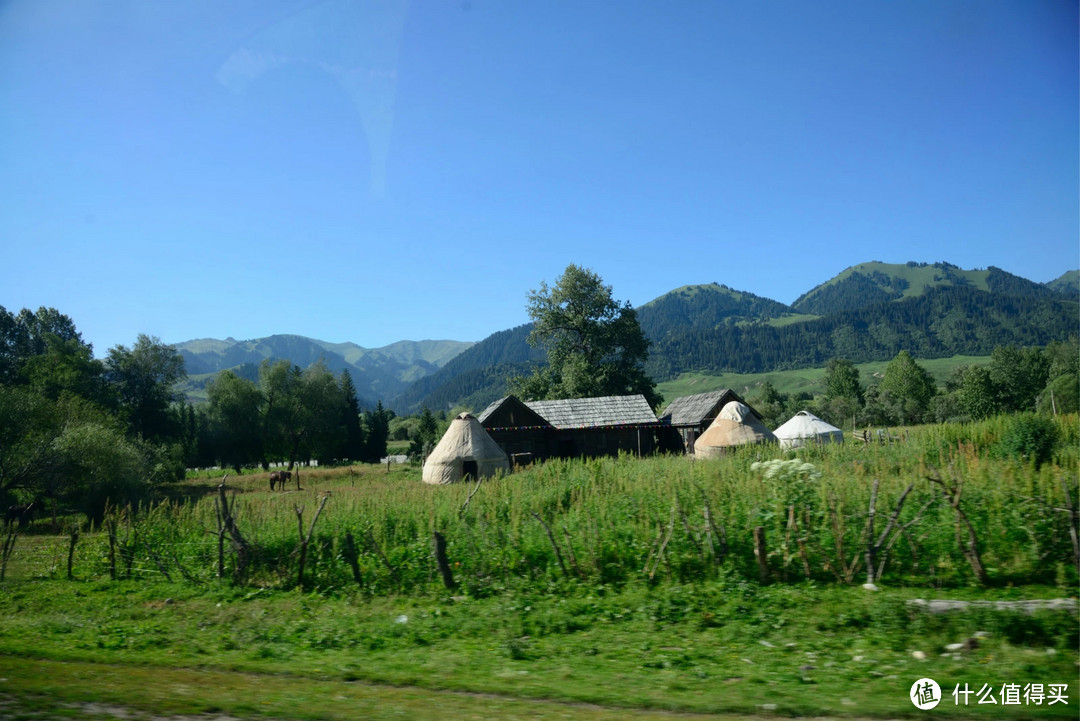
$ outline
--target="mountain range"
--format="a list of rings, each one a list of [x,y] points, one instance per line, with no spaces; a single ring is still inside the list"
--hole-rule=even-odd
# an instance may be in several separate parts
[[[1043,285],[993,267],[969,271],[947,263],[888,264],[874,261],[853,266],[802,294],[791,306],[717,283],[680,287],[636,309],[641,327],[652,343],[647,370],[655,380],[667,380],[687,371],[758,372],[823,365],[832,356],[858,362],[892,359],[902,349],[922,358],[989,354],[996,345],[1041,345],[1077,334],[1080,315],[1080,271],[1070,271]],[[526,343],[531,324],[496,332],[478,343],[450,341],[404,341],[379,349],[365,349],[352,343],[334,344],[296,336],[280,336],[244,341],[201,340],[178,344],[190,374],[185,392],[194,400],[204,396],[205,381],[226,367],[254,380],[261,360],[286,358],[303,367],[322,359],[333,372],[348,369],[366,406],[379,399],[400,413],[411,413],[424,406],[434,410],[463,405],[476,409],[505,394],[507,378],[527,373],[546,356]]]
[[[296,335],[276,335],[241,342],[230,337],[224,340],[203,339],[174,344],[184,360],[189,378],[181,390],[192,400],[204,400],[206,383],[223,370],[230,369],[251,380],[257,380],[259,364],[265,360],[286,359],[299,366],[306,367],[322,360],[335,375],[347,369],[352,377],[362,404],[371,408],[378,399],[390,399],[399,395],[414,382],[439,371],[447,362],[476,343],[448,340],[400,341],[384,347],[370,349],[351,343],[331,343]]]

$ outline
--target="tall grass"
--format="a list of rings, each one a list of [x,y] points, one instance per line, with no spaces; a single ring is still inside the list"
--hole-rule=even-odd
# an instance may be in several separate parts
[[[595,589],[631,583],[684,584],[724,575],[758,579],[753,529],[764,528],[771,581],[863,583],[868,540],[867,518],[872,489],[877,484],[875,537],[884,530],[907,486],[913,486],[886,542],[881,583],[934,586],[968,585],[977,579],[962,546],[957,512],[942,490],[961,488],[958,505],[974,527],[978,550],[991,583],[1056,583],[1075,589],[1076,572],[1065,490],[1076,505],[1079,433],[1076,415],[1057,419],[1059,442],[1053,460],[1040,466],[1002,455],[998,449],[1011,421],[1006,416],[977,424],[928,426],[909,431],[903,440],[886,445],[847,444],[803,449],[786,469],[801,469],[767,478],[762,462],[795,458],[775,447],[742,448],[715,462],[676,457],[556,460],[482,483],[435,487],[420,483],[418,467],[305,471],[302,492],[270,493],[262,475],[232,480],[237,525],[255,551],[243,578],[232,578],[238,559],[226,540],[226,579],[218,579],[218,520],[213,498],[118,511],[110,519],[116,529],[111,562],[108,533],[85,533],[76,554],[75,576],[159,577],[163,574],[201,584],[231,581],[253,586],[286,587],[295,584],[300,541],[296,508],[302,505],[305,534],[323,492],[332,494],[311,538],[305,575],[316,590],[329,593],[358,589],[366,594],[422,593],[442,588],[432,557],[432,531],[443,533],[453,574],[465,593],[480,596],[506,589],[581,583]],[[347,554],[346,534],[354,538],[361,585],[356,585]],[[36,571],[43,575],[60,573],[55,562]]]

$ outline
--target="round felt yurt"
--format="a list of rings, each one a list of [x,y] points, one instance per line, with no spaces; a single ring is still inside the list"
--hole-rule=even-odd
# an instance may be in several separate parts
[[[694,455],[699,458],[712,458],[720,456],[728,449],[740,445],[776,442],[777,438],[762,422],[749,407],[739,401],[731,401],[725,405],[710,426],[694,443]]]
[[[797,448],[810,443],[844,443],[843,432],[838,428],[830,424],[808,411],[800,411],[794,416],[774,431],[775,436],[779,439],[782,448]]]
[[[463,413],[452,421],[446,432],[424,463],[422,474],[423,482],[431,484],[447,484],[469,479],[477,480],[495,475],[499,471],[509,473],[509,462],[507,456],[491,437],[476,418],[467,413]]]

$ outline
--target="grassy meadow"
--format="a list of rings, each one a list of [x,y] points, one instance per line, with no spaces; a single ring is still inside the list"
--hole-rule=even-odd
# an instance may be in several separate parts
[[[658,390],[666,400],[726,388],[734,390],[745,398],[753,397],[762,382],[768,379],[779,392],[786,394],[808,393],[819,395],[824,391],[825,367],[760,373],[734,373],[712,374],[697,372],[682,373],[677,378],[656,384]],[[987,365],[990,361],[990,356],[974,356],[958,355],[947,358],[918,359],[918,364],[927,371],[938,385],[943,385],[957,367],[971,365]],[[856,364],[862,379],[881,378],[890,360]]]
[[[0,595],[0,693],[102,701],[149,709],[218,710],[242,716],[346,719],[348,706],[333,699],[361,694],[411,709],[394,688],[416,688],[416,718],[458,706],[513,717],[605,718],[618,711],[895,717],[921,714],[906,697],[912,682],[925,676],[937,679],[947,697],[935,712],[960,717],[1076,717],[1078,628],[1075,613],[971,610],[933,616],[907,603],[915,598],[989,601],[1077,597],[1073,517],[1059,509],[1076,507],[1080,431],[1074,415],[1057,420],[1058,443],[1050,461],[1038,466],[1003,451],[1012,419],[908,429],[893,444],[814,447],[795,455],[775,448],[747,448],[714,462],[672,457],[553,461],[481,483],[432,488],[421,483],[418,465],[302,470],[300,491],[270,492],[266,473],[227,478],[227,496],[244,549],[220,531],[217,479],[191,477],[177,492],[190,500],[114,511],[101,526],[83,529],[71,555],[72,580],[66,579],[71,537],[30,533],[17,537]],[[1068,683],[1069,704],[956,707],[950,691],[961,684]],[[173,678],[196,672],[227,675],[238,688],[230,699]],[[270,677],[284,689],[319,683],[326,692],[268,697],[256,691]],[[160,669],[160,684],[185,686],[187,695],[150,692],[156,682],[122,669]],[[117,679],[107,690],[77,682],[95,663]],[[445,539],[446,572],[433,559],[433,533]],[[876,591],[864,589],[869,545],[873,548]],[[764,566],[755,552],[755,530],[765,538]]]

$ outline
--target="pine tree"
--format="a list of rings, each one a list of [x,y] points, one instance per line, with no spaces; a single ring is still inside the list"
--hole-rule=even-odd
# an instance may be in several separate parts
[[[389,434],[389,422],[390,418],[389,411],[385,410],[380,400],[377,404],[376,409],[364,414],[365,439],[364,450],[364,460],[368,462],[377,463],[387,455],[387,442]]]
[[[343,424],[345,431],[345,437],[343,446],[339,455],[343,459],[350,461],[360,461],[364,456],[364,435],[361,420],[361,413],[356,389],[350,373],[346,369],[342,371],[340,384],[345,404],[343,411]]]
[[[410,445],[409,456],[422,461],[431,453],[437,441],[438,422],[429,409],[425,406],[419,420],[414,436]]]

